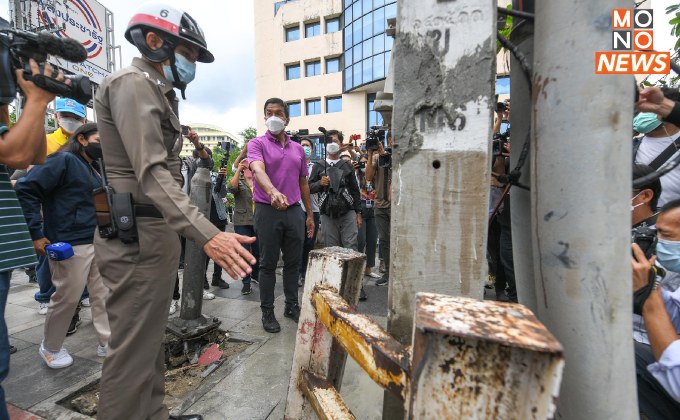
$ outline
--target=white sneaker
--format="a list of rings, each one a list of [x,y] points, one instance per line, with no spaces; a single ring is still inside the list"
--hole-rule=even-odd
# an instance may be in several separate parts
[[[203,300],[211,300],[215,299],[215,295],[212,293],[206,290],[204,290],[203,293]]]
[[[49,303],[45,303],[41,302],[40,304],[39,302],[39,307],[38,314],[42,315],[46,315],[47,311],[48,311]]]
[[[73,358],[69,354],[66,349],[62,347],[59,352],[52,352],[45,349],[41,343],[39,350],[40,355],[49,367],[55,369],[64,368],[69,366],[73,364]]]
[[[83,298],[80,302],[83,307],[89,307],[91,306],[89,297],[85,298]]]
[[[177,312],[179,305],[179,301],[173,299],[170,306],[169,310],[169,314],[171,315]]]
[[[99,345],[98,344],[97,351],[97,356],[102,357],[106,357],[107,355],[108,349],[108,345],[103,345],[105,346]]]
[[[381,277],[381,275],[376,273],[372,271],[367,272],[365,275],[371,278],[376,278],[376,279]]]

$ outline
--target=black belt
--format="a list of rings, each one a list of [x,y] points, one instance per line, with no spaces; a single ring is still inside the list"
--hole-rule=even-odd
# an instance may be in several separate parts
[[[146,204],[135,204],[134,207],[136,217],[157,218],[163,218],[163,216],[160,212],[155,206]]]

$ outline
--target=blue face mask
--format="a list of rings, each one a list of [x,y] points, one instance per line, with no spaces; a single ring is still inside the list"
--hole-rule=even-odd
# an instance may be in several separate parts
[[[672,241],[661,239],[657,239],[656,251],[657,261],[666,269],[675,272],[680,272],[680,241]]]
[[[634,118],[633,123],[633,129],[638,132],[644,134],[650,133],[660,126],[662,122],[658,118],[657,114],[648,112],[641,112]]]
[[[181,54],[175,54],[175,65],[181,82],[188,84],[194,80],[196,71],[196,64],[190,61]],[[163,67],[165,78],[172,82],[175,82],[170,65],[164,65]]]
[[[311,148],[308,146],[303,146],[304,152],[306,158],[310,158],[311,156]]]

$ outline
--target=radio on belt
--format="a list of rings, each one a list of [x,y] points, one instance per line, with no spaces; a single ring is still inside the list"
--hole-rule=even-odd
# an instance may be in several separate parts
[[[49,245],[45,247],[47,254],[48,258],[55,261],[61,261],[66,260],[73,256],[74,254],[73,248],[70,244],[62,242],[58,242]]]

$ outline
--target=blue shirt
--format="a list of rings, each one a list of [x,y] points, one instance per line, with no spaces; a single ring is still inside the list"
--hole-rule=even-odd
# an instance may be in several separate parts
[[[657,380],[668,393],[672,397],[680,403],[680,339],[677,339],[666,348],[658,361],[649,365],[648,370]],[[668,313],[674,326],[676,331],[680,331],[680,289],[673,292],[662,289],[662,296]]]

